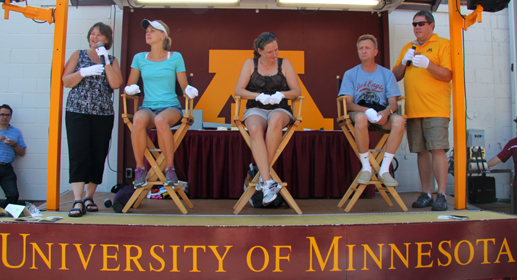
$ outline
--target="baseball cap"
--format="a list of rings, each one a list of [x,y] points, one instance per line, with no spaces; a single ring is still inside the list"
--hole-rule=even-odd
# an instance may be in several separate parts
[[[166,29],[160,22],[156,21],[151,21],[147,19],[144,19],[141,24],[141,25],[145,30],[150,25],[154,28],[163,32],[168,36],[167,30]]]

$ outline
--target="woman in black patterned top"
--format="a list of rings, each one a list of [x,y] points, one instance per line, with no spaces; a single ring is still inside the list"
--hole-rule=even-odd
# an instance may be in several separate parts
[[[91,27],[87,36],[90,48],[74,52],[66,64],[62,80],[65,87],[71,88],[67,101],[65,118],[66,124],[69,155],[69,181],[72,186],[75,201],[69,213],[69,217],[81,217],[86,211],[95,212],[99,210],[92,198],[98,184],[102,183],[104,164],[108,152],[114,120],[113,92],[122,85],[122,75],[117,59],[107,52],[112,46],[112,28],[99,21]],[[83,196],[85,184],[87,183],[85,199]]]
[[[284,58],[278,58],[278,45],[275,33],[265,32],[254,40],[254,58],[247,59],[241,71],[234,94],[248,100],[244,116],[244,122],[250,134],[252,154],[261,175],[261,179],[256,187],[261,189],[264,194],[263,204],[266,205],[272,202],[276,197],[282,186],[270,178],[269,167],[282,139],[282,129],[294,119],[287,99],[296,99],[301,93],[298,78],[290,61]]]

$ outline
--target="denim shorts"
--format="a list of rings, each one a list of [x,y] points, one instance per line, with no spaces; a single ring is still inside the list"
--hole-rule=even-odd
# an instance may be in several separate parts
[[[166,110],[167,109],[173,109],[179,112],[181,117],[183,117],[183,114],[182,107],[179,105],[175,106],[172,106],[163,108],[153,109],[146,107],[141,106],[137,109],[140,110],[147,110],[157,115],[162,112]]]
[[[292,113],[291,113],[285,109],[281,108],[277,108],[272,110],[263,109],[259,108],[251,108],[245,110],[244,113],[243,121],[248,117],[252,115],[256,115],[260,116],[266,120],[267,121],[270,115],[275,112],[283,112],[289,116],[291,123],[294,119]]]

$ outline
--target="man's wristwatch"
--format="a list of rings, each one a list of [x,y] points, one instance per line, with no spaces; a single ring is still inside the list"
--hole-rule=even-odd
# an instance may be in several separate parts
[[[16,142],[15,142],[14,146],[11,146],[14,148],[18,146]]]
[[[392,109],[390,109],[390,114],[393,114],[394,113]]]

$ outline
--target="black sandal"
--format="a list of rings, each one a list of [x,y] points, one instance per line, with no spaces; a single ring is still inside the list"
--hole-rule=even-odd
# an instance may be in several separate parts
[[[72,206],[72,209],[69,211],[68,216],[71,217],[81,217],[85,214],[86,210],[84,204],[82,200],[75,200]],[[80,204],[82,207],[83,208],[78,208],[74,207],[76,204]],[[77,213],[72,213],[72,212],[76,212]]]
[[[84,198],[83,202],[85,206],[86,211],[89,212],[98,212],[98,206],[94,203],[93,198],[89,197],[85,197],[87,198]],[[92,202],[91,203],[86,205],[87,200],[88,201]]]

